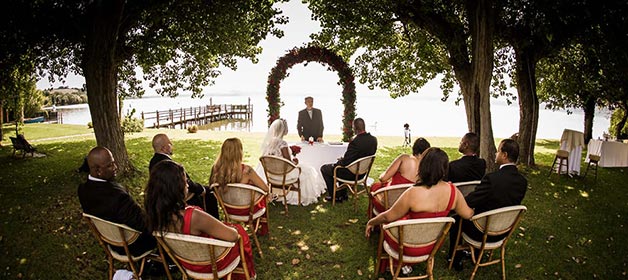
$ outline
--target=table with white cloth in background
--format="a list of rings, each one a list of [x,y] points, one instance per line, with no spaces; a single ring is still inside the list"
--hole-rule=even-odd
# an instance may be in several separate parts
[[[591,154],[600,156],[600,159],[598,163],[599,167],[628,167],[628,144],[619,142],[609,141],[605,141],[592,139],[588,144],[587,149],[587,162],[588,160],[588,155]]]
[[[306,142],[300,142],[296,143],[290,143],[290,145],[295,145],[301,147],[301,152],[296,155],[300,164],[305,164],[314,167],[322,178],[322,174],[320,172],[320,167],[325,164],[332,163],[336,163],[338,159],[343,156],[347,149],[349,143],[343,142],[317,143],[316,142],[311,145]]]
[[[582,154],[582,149],[584,146],[584,134],[578,131],[567,129],[565,129],[561,137],[561,142],[560,149],[564,150],[569,152],[569,171],[563,166],[560,173],[574,174],[579,175],[580,171],[581,160]]]

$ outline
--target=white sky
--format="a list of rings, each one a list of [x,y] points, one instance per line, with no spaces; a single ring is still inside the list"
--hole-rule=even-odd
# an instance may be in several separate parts
[[[229,69],[222,69],[222,75],[217,78],[214,86],[206,88],[205,93],[220,93],[224,94],[235,93],[265,92],[268,74],[279,58],[285,55],[287,51],[295,47],[300,47],[311,41],[310,34],[319,32],[321,28],[318,22],[311,19],[311,13],[305,4],[298,0],[293,0],[287,3],[278,4],[284,15],[289,18],[289,23],[278,27],[284,31],[284,37],[280,38],[270,36],[259,44],[263,47],[263,52],[258,56],[259,61],[256,65],[245,59],[239,59],[237,72]],[[307,67],[302,64],[296,65],[290,70],[290,78],[282,82],[282,93],[296,91],[303,96],[317,92],[341,92],[341,88],[337,84],[337,74],[333,71],[329,71],[319,63],[310,63]],[[63,86],[75,87],[80,88],[84,83],[84,77],[75,75],[69,75],[64,83],[58,82],[51,84],[46,77],[37,83],[38,88],[42,89]],[[358,92],[370,91],[365,85],[357,84]],[[434,87],[434,92],[441,93],[437,83],[430,83],[429,87]],[[146,90],[148,94],[155,92],[146,85]],[[387,94],[381,90],[374,90],[379,93]]]

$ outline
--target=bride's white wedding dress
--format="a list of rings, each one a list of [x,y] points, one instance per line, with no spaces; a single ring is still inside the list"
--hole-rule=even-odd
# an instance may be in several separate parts
[[[326,192],[326,186],[323,179],[322,179],[317,171],[311,166],[305,165],[301,163],[297,165],[301,168],[300,182],[301,194],[301,204],[305,206],[314,203],[318,202],[318,197],[322,194]],[[283,148],[289,148],[287,142],[282,139],[277,148],[267,151],[265,155],[270,155],[282,157],[281,150]],[[294,205],[298,205],[298,192],[289,192],[286,198],[288,204]],[[260,164],[256,169],[257,173],[266,181],[266,177]],[[294,178],[297,176],[298,170],[294,169],[288,176],[290,178]]]

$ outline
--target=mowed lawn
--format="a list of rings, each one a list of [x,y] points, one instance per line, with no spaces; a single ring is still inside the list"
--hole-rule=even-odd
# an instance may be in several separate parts
[[[81,219],[81,209],[76,194],[77,185],[87,177],[75,171],[86,154],[95,144],[92,131],[83,126],[63,126],[39,124],[24,126],[25,136],[45,157],[13,158],[8,136],[13,136],[12,127],[2,127],[5,134],[0,151],[0,279],[107,279],[105,254]],[[628,214],[628,193],[624,189],[628,180],[628,168],[600,168],[597,183],[590,174],[586,179],[547,176],[558,142],[554,140],[537,140],[537,168],[521,170],[529,180],[529,188],[523,203],[529,208],[507,248],[507,278],[514,279],[627,279],[628,264],[626,218]],[[366,197],[361,197],[355,212],[352,203],[338,204],[334,207],[324,201],[305,207],[290,206],[289,215],[285,215],[281,204],[270,205],[270,236],[260,237],[265,258],[254,255],[259,279],[373,279],[377,234],[367,240],[364,236],[367,202]],[[174,160],[184,164],[193,180],[206,184],[211,167],[225,137],[240,137],[244,142],[246,162],[256,166],[263,133],[201,131],[193,135],[181,130],[146,130],[126,137],[126,143],[130,158],[137,170],[118,179],[141,204],[148,175],[147,168],[152,152],[150,141],[154,133],[165,132],[172,137],[175,148]],[[380,143],[371,177],[376,178],[399,153],[410,153],[409,148],[401,148],[402,137],[378,137]],[[447,271],[445,260],[446,244],[436,256],[435,279],[466,279],[471,275],[470,263],[466,262],[463,272]],[[452,159],[458,159],[457,145],[459,137],[427,137],[432,146],[443,147]],[[477,279],[501,279],[501,273],[499,265],[479,269]],[[414,270],[423,272],[425,265],[417,265]],[[287,141],[296,141],[296,135],[289,135]],[[390,279],[390,274],[381,274],[382,279]]]

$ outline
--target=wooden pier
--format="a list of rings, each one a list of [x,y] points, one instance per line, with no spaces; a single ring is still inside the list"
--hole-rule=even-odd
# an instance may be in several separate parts
[[[144,126],[155,128],[175,128],[178,124],[182,130],[189,125],[204,125],[223,120],[236,119],[252,119],[253,107],[249,97],[248,104],[243,105],[225,104],[212,105],[210,100],[210,105],[194,107],[174,109],[160,111],[142,112],[141,117],[144,122]],[[152,126],[149,122],[153,122]]]

